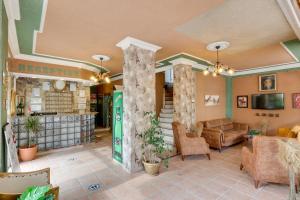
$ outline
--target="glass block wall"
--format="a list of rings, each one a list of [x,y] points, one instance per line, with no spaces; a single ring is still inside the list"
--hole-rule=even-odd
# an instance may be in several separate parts
[[[58,148],[67,147],[80,144],[92,142],[94,140],[95,120],[95,114],[81,114],[83,115],[75,114],[62,114],[60,115],[54,115],[38,116],[41,124],[41,129],[39,133],[36,138],[37,144],[39,150],[46,150]],[[28,134],[25,129],[24,125],[25,117],[23,116],[18,116],[14,118],[12,128],[13,126],[13,132],[15,133],[17,142],[17,147],[24,146],[28,145]]]

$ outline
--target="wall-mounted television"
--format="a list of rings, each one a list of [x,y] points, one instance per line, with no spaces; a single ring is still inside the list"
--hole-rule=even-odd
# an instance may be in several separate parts
[[[258,109],[273,110],[284,109],[284,94],[282,93],[271,93],[269,94],[253,94],[252,97],[252,109]]]

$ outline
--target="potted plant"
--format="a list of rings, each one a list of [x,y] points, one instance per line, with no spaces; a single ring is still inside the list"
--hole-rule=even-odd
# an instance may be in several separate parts
[[[25,128],[28,134],[28,145],[24,147],[20,147],[19,150],[19,155],[21,160],[24,161],[28,161],[33,160],[36,156],[37,153],[36,136],[40,130],[40,125],[39,118],[36,116],[30,116],[26,118],[25,123]]]
[[[139,135],[141,140],[142,156],[142,161],[146,172],[151,175],[158,175],[162,160],[166,167],[168,167],[168,160],[167,156],[168,150],[164,141],[161,129],[159,127],[159,122],[156,116],[153,112],[145,112],[145,118],[146,116],[149,120],[149,126],[143,133]]]

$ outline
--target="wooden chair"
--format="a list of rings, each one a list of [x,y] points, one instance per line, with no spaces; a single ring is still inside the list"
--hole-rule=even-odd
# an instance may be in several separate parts
[[[41,170],[29,172],[25,172],[5,173],[0,173],[0,199],[9,200],[13,200],[18,198],[21,194],[23,192],[30,186],[39,186],[50,185],[50,168],[46,168]],[[59,187],[54,187],[49,192],[55,195],[55,200],[58,200]]]

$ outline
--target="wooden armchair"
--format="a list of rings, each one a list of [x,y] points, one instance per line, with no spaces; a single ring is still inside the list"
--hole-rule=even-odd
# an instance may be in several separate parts
[[[23,192],[30,186],[39,186],[50,185],[50,168],[46,168],[41,170],[31,172],[27,172],[5,173],[0,173],[0,199],[7,200],[16,200],[21,194]],[[55,195],[55,200],[58,200],[59,187],[54,187],[48,192]]]
[[[181,153],[182,156],[182,160],[184,160],[184,157],[188,155],[193,155],[206,154],[207,156],[209,160],[210,158],[210,152],[209,145],[208,145],[203,137],[194,136],[194,137],[191,136],[189,137],[184,126],[178,122],[173,122],[172,125],[174,135],[175,143],[178,153]]]

